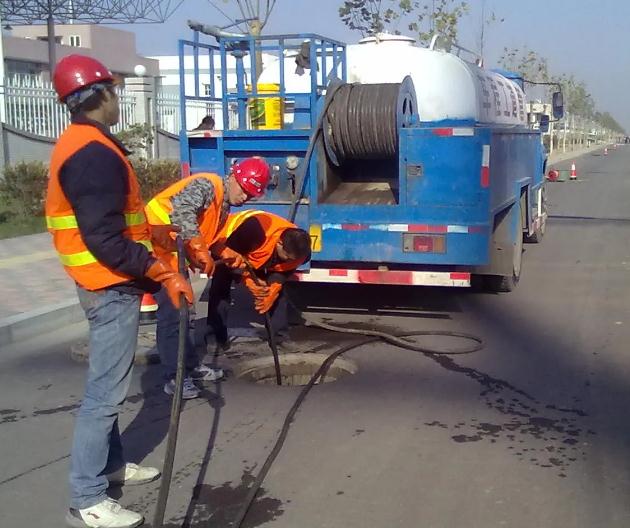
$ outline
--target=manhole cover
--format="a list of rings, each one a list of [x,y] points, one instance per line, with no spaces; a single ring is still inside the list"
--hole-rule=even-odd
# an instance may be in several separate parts
[[[313,354],[292,353],[280,355],[280,362],[283,386],[302,386],[307,384],[328,356],[324,354]],[[235,367],[234,372],[237,378],[260,384],[276,385],[276,379],[273,357],[265,357],[241,362]],[[333,382],[349,374],[355,374],[358,370],[358,366],[352,361],[338,357],[332,364],[323,380],[324,383]],[[322,382],[321,378],[318,383]]]

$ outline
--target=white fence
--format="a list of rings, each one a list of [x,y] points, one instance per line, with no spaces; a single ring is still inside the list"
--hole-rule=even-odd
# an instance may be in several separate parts
[[[69,114],[64,106],[58,102],[56,94],[51,84],[31,76],[14,76],[6,77],[4,86],[0,86],[1,95],[4,100],[5,110],[5,123],[18,129],[33,134],[50,138],[57,138],[70,122]],[[136,98],[120,88],[119,93],[121,116],[119,124],[113,127],[113,131],[117,132],[135,123]]]
[[[49,138],[57,138],[70,122],[69,115],[64,105],[60,104],[51,83],[32,76],[11,76],[5,78],[5,85],[0,87],[0,101],[4,98],[4,122],[9,125],[25,132]],[[151,99],[152,108],[147,117],[163,130],[178,135],[182,126],[182,120],[179,95],[159,90],[155,100]],[[188,129],[194,129],[206,115],[213,115],[217,128],[222,128],[223,118],[221,103],[217,102],[189,101],[186,107],[186,120]],[[120,88],[119,93],[121,114],[119,124],[112,128],[113,132],[118,132],[136,123],[138,118],[137,108],[144,104],[142,97],[137,93]],[[230,126],[235,126],[237,118],[235,111],[230,111]]]
[[[56,94],[51,84],[35,76],[6,76],[4,86],[0,86],[0,102],[4,99],[4,122],[13,127],[32,134],[49,138],[57,138],[69,123],[69,115],[64,106],[58,102]],[[551,124],[550,131],[544,135],[544,140],[549,150],[572,150],[579,146],[596,142],[610,142],[618,135],[609,130],[605,130],[595,122],[573,115],[566,115],[562,121]],[[181,131],[182,121],[179,94],[158,89],[156,99],[149,99],[152,107],[146,118],[147,123],[177,135]],[[217,129],[223,127],[223,110],[220,102],[189,101],[186,106],[186,123],[189,130],[195,128],[206,115],[213,115]],[[120,88],[119,93],[121,114],[119,124],[112,128],[115,133],[137,123],[139,113],[136,109],[142,109],[145,102],[139,94]],[[236,128],[238,121],[236,108],[229,108],[229,128]],[[543,107],[541,113],[551,114],[551,107],[547,104],[537,104]]]
[[[157,97],[156,118],[159,128],[171,133],[178,134],[182,128],[182,124],[180,102],[180,98],[178,94],[159,91]],[[223,129],[223,110],[221,102],[188,101],[186,105],[186,125],[188,130],[194,129],[208,114],[214,117],[216,129]],[[238,116],[236,108],[232,108],[229,112],[229,129],[237,128],[238,120]]]

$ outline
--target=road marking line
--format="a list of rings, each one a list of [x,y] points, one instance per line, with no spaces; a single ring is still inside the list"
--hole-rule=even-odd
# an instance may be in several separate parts
[[[2,259],[0,259],[0,269],[10,268],[39,261],[56,258],[57,254],[55,250],[47,250],[31,253],[32,254],[23,255]]]

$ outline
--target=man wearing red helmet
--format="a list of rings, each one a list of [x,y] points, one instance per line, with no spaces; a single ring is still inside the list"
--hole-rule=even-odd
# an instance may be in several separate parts
[[[211,276],[214,270],[214,262],[209,249],[226,265],[234,269],[243,268],[244,262],[243,257],[218,240],[221,229],[227,218],[231,206],[241,206],[249,200],[263,194],[270,179],[270,172],[267,164],[261,157],[250,157],[234,164],[225,180],[213,173],[198,173],[187,177],[171,185],[148,202],[145,210],[148,221],[152,229],[152,241],[155,254],[164,258],[173,258],[174,249],[172,236],[173,226],[179,231],[184,241],[190,267]],[[179,314],[167,300],[165,293],[161,291],[154,296],[158,304],[157,317],[157,347],[164,370],[164,391],[171,396],[174,392],[179,332]],[[194,344],[189,334],[186,341],[186,361],[187,375],[184,381],[183,399],[196,398],[200,393],[193,380],[215,381],[223,376],[222,369],[214,369],[200,362],[195,352]]]
[[[192,291],[185,278],[174,270],[166,261],[151,254],[150,228],[145,217],[137,179],[127,156],[129,152],[108,130],[119,120],[119,105],[112,74],[103,64],[87,56],[71,55],[61,60],[55,69],[53,82],[60,99],[70,111],[71,123],[58,140],[52,153],[46,203],[46,221],[56,249],[67,273],[76,282],[79,299],[89,323],[89,369],[85,392],[76,420],[71,457],[71,507],[66,516],[69,525],[79,527],[134,527],[144,522],[142,515],[123,508],[105,493],[110,484],[138,483],[149,482],[159,477],[159,470],[128,463],[124,460],[117,416],[129,388],[138,332],[140,299],[144,292],[156,292],[162,286],[172,303],[178,307],[181,293],[192,303]]]

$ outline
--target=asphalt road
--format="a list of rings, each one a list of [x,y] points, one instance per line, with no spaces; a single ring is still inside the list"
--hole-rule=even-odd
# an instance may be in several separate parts
[[[432,358],[379,343],[366,346],[346,354],[358,367],[357,373],[314,389],[300,410],[281,453],[268,476],[245,526],[360,528],[370,527],[475,528],[628,527],[630,520],[630,424],[626,417],[630,396],[630,147],[621,147],[607,156],[589,155],[577,160],[579,181],[549,184],[550,223],[542,245],[525,245],[523,277],[516,292],[491,296],[463,290],[349,287],[338,289],[317,287],[299,295],[317,317],[400,332],[437,329],[471,332],[485,339],[485,349],[471,356]],[[77,325],[2,351],[0,363],[0,527],[62,526],[68,494],[66,485],[73,414],[80,400],[85,365],[69,360],[69,346],[86,332],[83,325]],[[203,398],[185,403],[167,526],[229,527],[252,480],[272,446],[283,419],[299,388],[256,385],[233,377],[226,382],[208,386]],[[161,391],[159,367],[138,367],[122,417],[129,458],[160,466],[164,450],[169,402]],[[295,329],[282,351],[328,351],[347,342],[346,338],[313,330]],[[158,484],[112,491],[112,495],[152,517]],[[267,353],[263,343],[240,339],[221,363],[232,367],[245,358]],[[437,346],[455,345],[436,338],[422,342]]]

